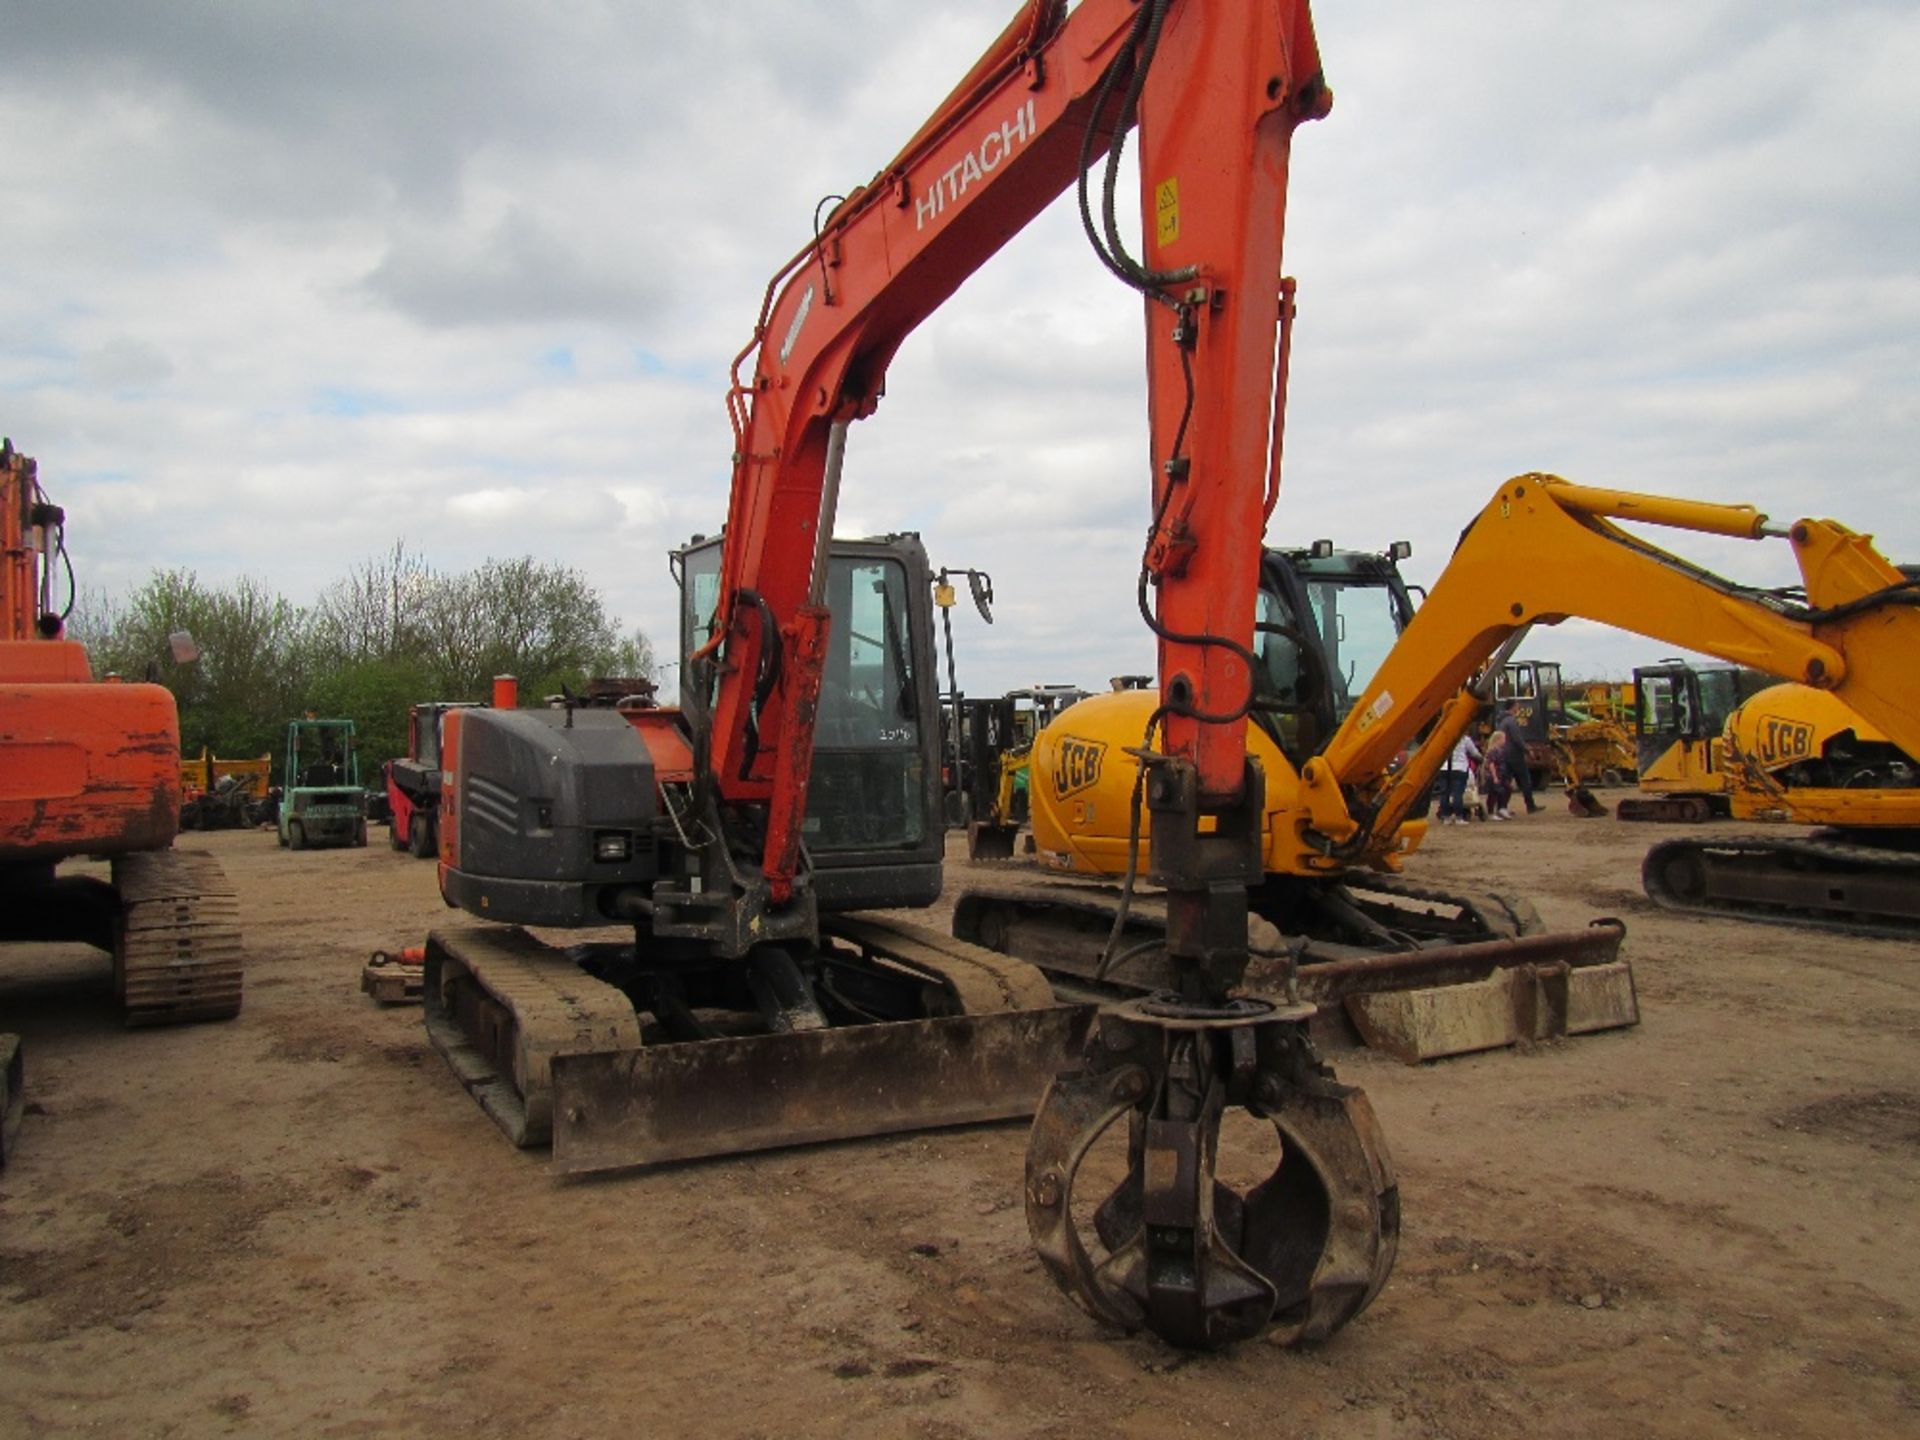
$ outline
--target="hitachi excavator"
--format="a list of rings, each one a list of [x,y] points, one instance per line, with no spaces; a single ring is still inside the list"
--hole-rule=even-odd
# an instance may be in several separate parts
[[[59,570],[66,568],[65,513],[42,489],[36,462],[0,440],[0,941],[83,942],[112,953],[115,992],[130,1027],[229,1018],[241,1008],[242,966],[235,895],[210,855],[171,849],[179,827],[182,786],[178,719],[173,695],[161,685],[94,679],[85,647],[65,634],[67,604],[56,600]],[[20,1105],[18,1050],[0,1046],[12,1083],[1,1085],[0,1158]],[[112,878],[56,873],[61,863],[84,857],[109,857]]]
[[[1387,1277],[1399,1229],[1394,1172],[1364,1097],[1319,1062],[1306,1035],[1307,1007],[1232,996],[1247,959],[1246,885],[1257,881],[1261,778],[1244,751],[1261,528],[1277,496],[1284,343],[1280,242],[1290,133],[1331,104],[1301,0],[1032,0],[888,167],[837,205],[770,285],[728,399],[736,436],[732,498],[718,554],[683,557],[684,599],[695,622],[679,710],[453,712],[445,728],[439,879],[450,903],[508,926],[437,930],[428,944],[427,1024],[476,1095],[518,1139],[548,1134],[563,1169],[640,1163],[1029,1111],[1068,1056],[1095,1057],[1079,1091],[1054,1084],[1037,1121],[1028,1198],[1039,1254],[1088,1310],[1188,1345],[1217,1345],[1280,1324],[1283,1338],[1323,1338],[1364,1307]],[[1106,1017],[1083,1053],[1088,1007],[1057,1004],[1038,970],[932,931],[844,912],[928,904],[941,887],[937,738],[924,554],[905,536],[870,547],[831,542],[848,428],[880,402],[888,363],[914,327],[1056,196],[1073,186],[1100,260],[1144,301],[1149,359],[1153,533],[1140,573],[1141,607],[1160,643],[1161,707],[1152,809],[1177,990]],[[1102,1213],[1126,1260],[1086,1274],[1066,1230],[1072,1174],[1056,1173],[1055,1144],[1073,1145],[1087,1084],[1138,1121],[1131,1172]],[[1226,1104],[1252,1106],[1286,1137],[1286,1157],[1267,1185],[1216,1192],[1212,1161]],[[1128,256],[1119,235],[1114,177],[1137,125],[1147,230],[1146,259]],[[518,926],[625,926],[624,940],[571,953],[540,944]]]
[[[1552,548],[1576,551],[1634,499],[1523,477],[1476,526],[1506,572],[1460,579],[1467,609],[1428,601],[1342,727],[1293,773],[1249,762],[1246,729],[1261,700],[1256,635],[1264,525],[1276,502],[1292,292],[1279,263],[1291,132],[1331,108],[1304,0],[1039,0],[1031,0],[892,163],[834,207],[770,284],[730,393],[735,472],[722,544],[681,558],[687,649],[680,709],[450,714],[443,761],[440,887],[450,903],[508,926],[439,930],[428,945],[427,1023],[472,1090],[519,1139],[548,1132],[563,1168],[627,1165],[1005,1114],[1038,1102],[1024,1192],[1034,1247],[1054,1280],[1095,1317],[1201,1348],[1268,1331],[1281,1341],[1322,1340],[1365,1308],[1387,1279],[1397,1246],[1400,1201],[1392,1161],[1363,1093],[1337,1080],[1308,1035],[1313,1005],[1239,990],[1250,961],[1248,900],[1276,859],[1299,877],[1333,877],[1388,860],[1444,749],[1479,703],[1466,684],[1508,633],[1579,609],[1592,584]],[[831,539],[848,429],[878,406],[889,362],[915,326],[1046,205],[1070,187],[1099,260],[1143,301],[1149,379],[1151,522],[1136,587],[1162,677],[1136,748],[1167,985],[1102,1009],[1057,1004],[1035,968],[923,928],[846,912],[927,904],[940,889],[938,771],[925,556],[909,536],[864,546]],[[1868,551],[1835,527],[1809,522],[1803,545],[1813,612],[1795,617],[1754,604],[1811,679],[1842,685],[1887,670],[1883,619],[1907,620]],[[1220,1125],[1231,1106],[1273,1125],[1283,1144],[1273,1174],[1245,1190],[1215,1179]],[[1083,1227],[1074,1188],[1095,1141],[1125,1118],[1128,1168]],[[1144,250],[1129,255],[1117,216],[1117,172],[1137,128]],[[1648,604],[1699,608],[1708,588],[1650,559]],[[619,939],[566,951],[538,943],[522,927],[622,927]],[[1725,507],[1674,505],[1653,517],[1727,525]]]

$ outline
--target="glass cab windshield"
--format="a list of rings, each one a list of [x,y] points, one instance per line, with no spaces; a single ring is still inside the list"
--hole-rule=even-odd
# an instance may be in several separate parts
[[[1350,712],[1392,649],[1411,616],[1411,604],[1394,568],[1376,556],[1346,554],[1315,558],[1300,553],[1271,553],[1256,612],[1257,718],[1289,757],[1298,761],[1319,751]]]
[[[804,836],[815,853],[918,845],[925,833],[925,776],[905,566],[891,557],[833,555],[825,599],[832,616],[817,716]],[[713,632],[719,592],[720,543],[715,541],[681,552],[683,689],[695,682],[683,659],[704,644]],[[697,698],[710,704],[711,693]]]

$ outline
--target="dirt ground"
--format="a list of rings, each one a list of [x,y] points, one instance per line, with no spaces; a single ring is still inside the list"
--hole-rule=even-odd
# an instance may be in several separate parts
[[[426,1044],[417,1008],[380,1009],[357,992],[357,970],[371,949],[414,941],[443,916],[430,865],[384,849],[286,854],[267,832],[201,836],[237,882],[252,964],[238,1021],[170,1032],[124,1033],[106,1001],[104,964],[82,949],[9,951],[0,985],[0,1027],[24,1034],[31,1113],[0,1185],[0,1435],[257,1435],[1081,1437],[1269,1432],[1321,1437],[1920,1434],[1920,1206],[1920,955],[1911,944],[1656,915],[1640,895],[1637,864],[1652,830],[1554,812],[1512,823],[1435,832],[1418,874],[1528,892],[1554,927],[1625,917],[1645,1018],[1636,1031],[1410,1069],[1365,1053],[1338,1057],[1380,1112],[1400,1170],[1406,1227],[1397,1269],[1380,1301],[1322,1350],[1296,1354],[1259,1342],[1203,1359],[1103,1331],[1068,1305],[1030,1257],[1018,1198],[1025,1129],[1005,1126],[817,1148],[582,1183],[556,1182],[537,1157],[511,1151]]]

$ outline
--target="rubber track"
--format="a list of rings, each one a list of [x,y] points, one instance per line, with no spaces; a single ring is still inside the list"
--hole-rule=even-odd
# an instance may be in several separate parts
[[[822,929],[865,950],[942,980],[961,1005],[963,1013],[974,1014],[1050,1008],[1057,1003],[1045,975],[1033,965],[923,926],[873,915],[843,915],[824,920]]]
[[[1862,936],[1910,939],[1920,932],[1920,922],[1905,924],[1887,920],[1841,919],[1818,912],[1783,909],[1777,912],[1757,908],[1751,900],[1690,902],[1673,893],[1664,880],[1665,861],[1682,852],[1698,852],[1710,865],[1712,853],[1772,856],[1778,860],[1797,855],[1821,864],[1907,873],[1910,882],[1920,894],[1920,855],[1816,838],[1741,836],[1713,840],[1675,839],[1659,842],[1649,850],[1642,864],[1643,889],[1662,908],[1675,913],[1720,917],[1733,916],[1746,920]]]
[[[1467,912],[1486,930],[1486,938],[1498,939],[1542,933],[1547,929],[1532,904],[1521,897],[1493,892],[1457,890],[1415,882],[1403,876],[1368,871],[1343,887],[1351,897],[1369,892],[1421,903],[1457,907]],[[986,881],[968,883],[962,893],[995,902],[1050,905],[1109,923],[1119,902],[1119,886],[1075,878],[1053,877],[1028,867],[1024,875],[1012,876],[1003,872]],[[1153,887],[1136,891],[1129,921],[1165,925],[1164,893]]]
[[[561,949],[545,944],[518,927],[474,926],[435,930],[428,937],[424,992],[426,1028],[432,1041],[464,1084],[517,1147],[544,1145],[551,1139],[551,1061],[555,1055],[640,1048],[640,1022],[628,997],[617,988],[587,975]],[[512,1019],[509,1055],[490,1056],[464,1031],[458,1018],[444,1007],[449,961]]]
[[[128,1026],[153,1026],[232,1018],[242,1008],[243,958],[235,891],[214,858],[205,852],[169,850],[116,856],[111,873],[123,907],[115,954],[116,984]]]
[[[1522,897],[1495,892],[1455,890],[1414,882],[1403,875],[1370,872],[1356,877],[1346,887],[1350,893],[1373,891],[1423,903],[1456,906],[1468,913],[1487,930],[1489,938],[1500,939],[1543,933],[1546,927],[1532,904]]]

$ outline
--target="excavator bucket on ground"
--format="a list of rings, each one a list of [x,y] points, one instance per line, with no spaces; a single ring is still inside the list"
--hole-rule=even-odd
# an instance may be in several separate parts
[[[424,996],[429,1034],[467,1088],[517,1147],[552,1146],[555,1169],[570,1174],[617,1170],[811,1143],[1031,1116],[1049,1080],[1083,1044],[1094,1007],[1057,1002],[1044,977],[1031,967],[916,925],[851,914],[826,922],[815,988],[834,997],[836,1019],[864,1015],[864,1021],[761,1033],[728,1033],[723,1018],[700,1014],[707,1038],[666,1038],[664,1029],[686,1030],[686,1019],[638,1009],[626,991],[587,972],[614,958],[584,946],[558,951],[517,928],[476,927],[435,931],[427,944]]]

